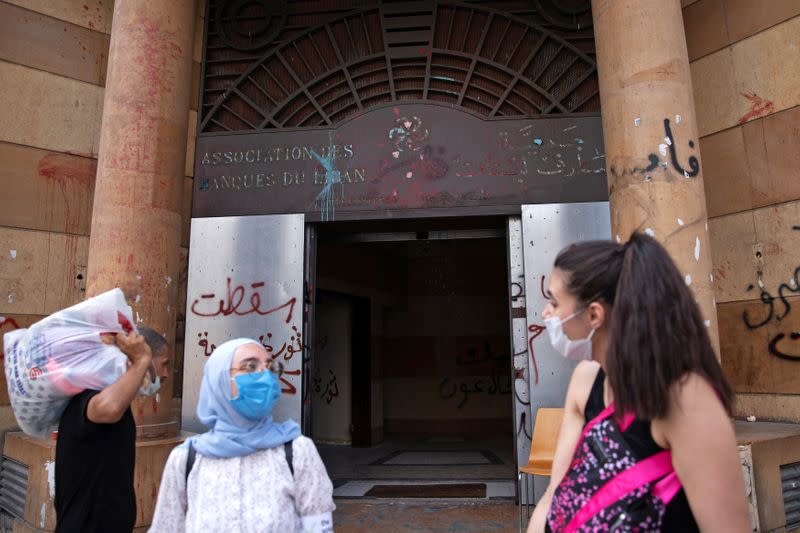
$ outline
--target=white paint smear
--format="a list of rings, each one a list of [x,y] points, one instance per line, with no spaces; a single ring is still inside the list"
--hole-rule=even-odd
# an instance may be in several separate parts
[[[710,281],[713,282],[714,280],[713,274],[710,274]]]
[[[655,234],[652,228],[646,228],[645,232],[648,236],[652,237],[655,237]]]
[[[709,320],[705,320],[704,323],[706,327],[710,327],[711,325],[711,321]]]
[[[677,114],[675,117],[675,120],[676,124],[681,122],[682,120],[682,119],[681,115]]]
[[[659,151],[662,156],[666,156],[667,154],[667,145],[662,143],[663,144],[659,144]]]
[[[9,249],[11,259],[13,260],[16,259],[17,255],[17,250],[11,249],[10,251]]]
[[[685,282],[687,286],[690,286],[692,282],[692,279],[690,274],[687,274],[685,277]]]
[[[701,247],[699,237],[696,237],[696,239],[694,251],[694,256],[696,261],[699,261],[700,253],[700,249]]]
[[[140,303],[141,299],[141,295],[139,294],[137,294],[135,299],[135,303]]]
[[[684,172],[684,176],[687,180],[688,179],[691,177],[687,171],[685,169]]]
[[[8,298],[7,300],[9,304],[13,303],[14,297],[12,293],[8,293]]]
[[[169,276],[165,276],[165,281],[167,288],[172,282],[172,278]]]
[[[47,473],[48,489],[49,495],[52,500],[55,496],[55,461],[46,461],[44,465],[45,469]]]
[[[409,179],[411,179],[413,175],[413,173],[411,172],[407,172],[406,174],[406,178]]]
[[[40,511],[40,528],[44,528],[45,526],[46,512],[46,503],[42,503]]]
[[[672,142],[670,138],[669,137],[665,137],[664,139],[666,144],[669,146],[673,145],[672,144]]]
[[[621,243],[621,239],[620,235],[616,235],[616,241],[617,243]]]
[[[634,125],[638,127],[641,123],[641,119],[638,117],[634,119]]]
[[[677,219],[677,223],[679,226],[683,226],[684,225],[684,221],[680,218]]]

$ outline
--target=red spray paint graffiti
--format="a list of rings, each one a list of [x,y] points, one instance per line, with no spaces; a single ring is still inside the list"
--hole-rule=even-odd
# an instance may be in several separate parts
[[[536,324],[529,325],[528,332],[532,334],[529,339],[529,351],[533,365],[534,371],[534,384],[538,384],[539,378],[539,374],[533,346],[534,340],[546,329],[545,326],[541,326]]]
[[[191,312],[198,316],[207,317],[236,315],[245,316],[255,313],[262,316],[268,315],[287,308],[286,324],[290,323],[292,318],[297,299],[293,297],[286,302],[265,310],[261,308],[261,295],[257,290],[266,285],[263,281],[250,284],[250,288],[254,289],[249,299],[249,309],[247,305],[243,311],[239,309],[245,299],[245,285],[237,285],[233,287],[231,278],[227,278],[227,292],[225,298],[219,300],[216,308],[212,306],[208,309],[198,309],[198,305],[203,301],[213,300],[217,297],[215,293],[200,294],[200,298],[194,300],[191,306]]]

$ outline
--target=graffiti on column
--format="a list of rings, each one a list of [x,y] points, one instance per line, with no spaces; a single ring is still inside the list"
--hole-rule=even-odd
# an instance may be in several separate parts
[[[742,316],[743,323],[750,330],[757,330],[773,322],[779,324],[791,314],[793,309],[791,303],[787,297],[793,294],[800,294],[800,266],[797,265],[788,283],[781,283],[776,290],[777,298],[768,290],[760,278],[760,272],[758,285],[760,289],[759,301],[766,307],[762,316],[758,318],[751,317],[747,310],[743,311]],[[783,330],[776,333],[768,342],[768,350],[771,355],[781,359],[800,363],[800,331]],[[751,284],[745,289],[749,292],[755,289],[755,285]],[[793,231],[800,231],[800,226],[792,226]]]
[[[663,118],[664,135],[663,142],[659,143],[657,151],[648,154],[646,166],[642,163],[631,166],[623,164],[621,169],[614,160],[609,169],[613,178],[620,178],[636,175],[644,175],[646,181],[652,181],[652,174],[660,168],[666,173],[671,165],[677,173],[688,179],[697,176],[700,171],[700,163],[696,155],[690,155],[687,160],[688,167],[684,167],[678,154],[678,143],[673,133],[670,118]],[[690,150],[695,150],[695,141],[690,139],[686,142]],[[680,115],[676,115],[676,123],[680,123]],[[639,118],[634,122],[638,127],[641,122]]]

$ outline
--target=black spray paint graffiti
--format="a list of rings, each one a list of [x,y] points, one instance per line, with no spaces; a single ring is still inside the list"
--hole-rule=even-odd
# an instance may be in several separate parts
[[[524,276],[520,275],[519,277],[522,281],[516,281],[511,283],[511,302],[516,303],[520,300],[522,301],[522,305],[524,305],[525,299],[524,280]]]
[[[520,414],[517,432],[517,437],[523,432],[529,441],[532,438],[528,430],[526,420],[526,412],[522,411]]]
[[[468,401],[471,394],[503,395],[510,394],[512,389],[511,378],[507,371],[508,356],[500,355],[494,356],[487,341],[484,346],[484,352],[480,355],[476,349],[469,349],[466,356],[458,355],[456,361],[457,366],[467,366],[487,362],[492,364],[491,378],[477,378],[469,385],[465,380],[459,384],[449,377],[445,377],[440,383],[438,389],[440,398],[445,400],[455,397],[460,391],[461,395],[457,408],[461,409]],[[505,378],[500,374],[506,373]]]
[[[763,320],[757,321],[752,320],[747,310],[743,311],[742,318],[745,325],[749,330],[756,330],[765,326],[773,320],[780,322],[792,312],[792,306],[787,297],[787,293],[800,294],[800,265],[794,271],[793,275],[789,282],[780,284],[777,290],[778,297],[773,296],[760,281],[761,292],[759,296],[760,301],[767,307],[766,316]],[[800,331],[793,331],[788,333],[784,332],[779,332],[769,341],[768,346],[769,353],[778,358],[795,362],[800,362],[800,350],[791,351],[785,347],[787,339],[791,341],[800,341]],[[755,288],[752,284],[747,287],[747,292],[751,291]],[[781,309],[776,310],[776,301],[780,301]],[[793,226],[793,230],[800,231],[800,226]]]
[[[660,144],[658,152],[662,157],[666,157],[668,151],[673,168],[680,174],[687,178],[695,177],[700,173],[700,163],[696,156],[692,155],[688,158],[688,165],[691,171],[685,169],[679,161],[676,142],[672,131],[670,119],[665,118],[663,122],[665,134],[664,143]],[[649,165],[645,167],[636,166],[629,168],[618,169],[613,163],[610,168],[612,177],[616,178],[638,174],[646,174],[645,180],[649,181],[653,178],[649,174],[656,170],[660,167],[666,171],[670,164],[666,161],[662,161],[657,153],[650,153],[648,156]],[[693,150],[696,143],[692,140],[688,140],[688,146]]]
[[[325,400],[328,405],[339,395],[338,385],[336,381],[336,376],[332,370],[329,370],[330,376],[328,381],[323,391],[320,375],[315,375],[314,380],[314,391],[319,394],[319,398]]]

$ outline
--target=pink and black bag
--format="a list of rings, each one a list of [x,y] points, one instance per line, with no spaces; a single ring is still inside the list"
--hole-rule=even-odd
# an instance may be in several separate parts
[[[555,491],[547,520],[549,527],[554,533],[593,532],[631,532],[640,533],[660,531],[667,505],[682,487],[673,468],[670,451],[664,450],[643,459],[637,459],[623,436],[634,420],[634,415],[627,415],[620,425],[613,419],[614,407],[612,403],[586,425],[580,438],[569,469]]]

